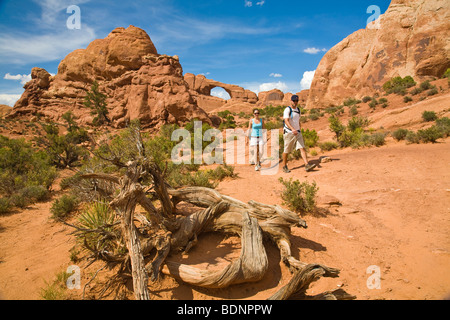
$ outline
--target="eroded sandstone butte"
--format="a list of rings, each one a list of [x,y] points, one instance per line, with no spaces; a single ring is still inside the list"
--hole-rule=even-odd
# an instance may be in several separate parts
[[[373,95],[376,91],[380,91],[385,82],[396,76],[411,76],[418,81],[425,80],[431,77],[440,77],[450,66],[450,0],[393,0],[385,14],[381,15],[380,20],[370,23],[367,28],[355,32],[327,52],[317,68],[306,105],[310,108],[341,104],[344,99],[351,97],[361,98],[366,95]]]
[[[84,97],[94,81],[99,83],[100,91],[107,95],[107,101],[111,123],[114,127],[124,127],[129,120],[140,119],[144,127],[157,126],[167,123],[185,122],[194,118],[211,123],[209,116],[197,105],[183,76],[183,70],[178,58],[159,54],[147,33],[138,27],[131,27],[114,29],[106,38],[93,41],[86,49],[75,50],[62,60],[54,77],[42,68],[33,68],[31,73],[32,79],[24,86],[25,91],[14,107],[10,117],[39,113],[57,121],[67,111],[72,111],[82,124],[91,124],[94,117],[89,109],[83,106]]]

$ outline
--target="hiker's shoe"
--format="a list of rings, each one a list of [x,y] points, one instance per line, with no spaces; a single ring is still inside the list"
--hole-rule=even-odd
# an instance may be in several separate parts
[[[316,166],[316,164],[308,164],[308,166],[307,164],[305,168],[307,173],[308,172],[309,172],[313,170]]]
[[[255,166],[255,171],[260,171],[261,167],[262,166],[258,164],[258,165]]]
[[[290,173],[291,172],[286,165],[284,168],[283,166],[283,172],[286,173]]]

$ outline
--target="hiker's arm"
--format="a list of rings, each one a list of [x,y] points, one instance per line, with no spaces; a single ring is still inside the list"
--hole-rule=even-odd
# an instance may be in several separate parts
[[[246,143],[249,139],[251,134],[252,124],[252,120],[249,121],[249,126],[247,131],[247,135],[246,133],[245,137]]]
[[[292,132],[295,135],[299,134],[298,133],[298,131],[292,126],[290,120],[292,119],[288,118],[286,118],[284,119],[287,126]]]

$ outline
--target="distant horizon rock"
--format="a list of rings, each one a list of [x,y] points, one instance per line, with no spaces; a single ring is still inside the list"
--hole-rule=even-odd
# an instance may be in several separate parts
[[[384,83],[396,76],[411,76],[417,81],[427,80],[433,77],[440,77],[450,66],[450,0],[393,0],[385,14],[381,15],[378,21],[373,22],[364,29],[359,30],[350,35],[327,52],[321,61],[316,71],[311,87],[307,103],[308,108],[323,108],[333,105],[339,105],[347,98],[353,97],[360,98],[366,95],[372,96],[376,92],[381,90]]]

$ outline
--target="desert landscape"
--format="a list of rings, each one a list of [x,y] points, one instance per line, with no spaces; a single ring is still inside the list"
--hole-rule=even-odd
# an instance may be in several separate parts
[[[59,128],[58,135],[71,133],[73,127],[85,129],[88,136],[97,140],[123,133],[139,119],[141,133],[150,140],[171,126],[187,127],[193,119],[222,132],[228,129],[246,129],[253,109],[258,108],[271,130],[282,132],[281,112],[288,105],[293,94],[298,94],[303,113],[302,129],[317,133],[308,149],[308,158],[318,166],[311,172],[306,172],[302,159],[294,156],[289,163],[291,173],[264,174],[279,156],[265,157],[260,173],[249,162],[249,149],[245,150],[246,165],[227,161],[234,173],[214,183],[215,192],[245,204],[254,202],[291,211],[308,227],[282,220],[282,228],[289,237],[291,253],[287,254],[267,225],[280,223],[277,215],[258,220],[264,240],[261,250],[267,255],[267,265],[261,277],[220,287],[216,284],[202,287],[176,278],[170,263],[187,264],[208,275],[226,268],[242,257],[244,222],[238,222],[243,231],[223,228],[233,232],[217,232],[217,219],[204,225],[188,237],[189,252],[168,252],[160,242],[150,264],[157,269],[158,279],[147,268],[147,293],[152,300],[263,300],[273,297],[292,281],[302,263],[339,270],[331,277],[325,272],[306,281],[307,287],[300,290],[304,298],[375,300],[442,300],[450,298],[450,149],[449,145],[450,91],[450,5],[447,1],[394,0],[382,18],[381,29],[367,28],[355,32],[327,52],[318,67],[310,89],[295,93],[285,93],[277,89],[256,93],[242,87],[183,72],[179,57],[160,54],[146,31],[134,26],[116,28],[106,38],[93,41],[86,49],[75,50],[62,60],[54,77],[43,68],[33,68],[23,94],[13,107],[0,106],[0,135],[9,139],[22,139],[51,154],[51,128]],[[90,205],[87,201],[61,219],[55,219],[55,202],[70,193],[62,183],[82,169],[77,161],[58,163],[57,176],[48,188],[47,199],[20,206],[11,206],[0,214],[0,298],[6,300],[65,299],[136,299],[137,275],[134,247],[122,238],[121,264],[132,267],[120,279],[120,290],[105,289],[105,283],[117,276],[118,268],[107,268],[104,255],[82,260],[75,252],[80,244],[74,232],[81,213]],[[283,196],[283,182],[291,179],[317,186],[313,211],[294,210]],[[71,290],[61,284],[61,275],[74,265],[81,269],[81,287]],[[154,205],[156,192],[162,204],[154,210],[166,218],[166,205],[156,182],[158,175],[153,174],[154,187],[146,194]],[[138,202],[135,219],[140,231],[155,222],[140,217],[149,212],[144,202]],[[168,192],[177,203],[176,190],[185,190],[183,185],[174,187],[169,175],[174,169],[167,164],[159,169],[171,185]],[[189,203],[172,210],[185,220],[200,208]],[[82,160],[95,159],[97,145],[87,140],[75,144],[89,152]],[[107,111],[91,112],[87,103],[101,100]],[[222,88],[231,96],[228,100],[212,96],[211,89]],[[118,178],[124,172],[110,169],[101,172]],[[163,228],[158,230],[159,240],[173,235]],[[237,142],[233,139],[224,141],[224,151]],[[200,170],[214,170],[219,166],[202,164]],[[91,178],[97,189],[102,189],[98,176]],[[108,159],[123,167],[122,159]],[[340,132],[332,123],[341,123]],[[69,154],[67,150],[59,154],[60,158]],[[0,195],[6,199],[6,186]]]

